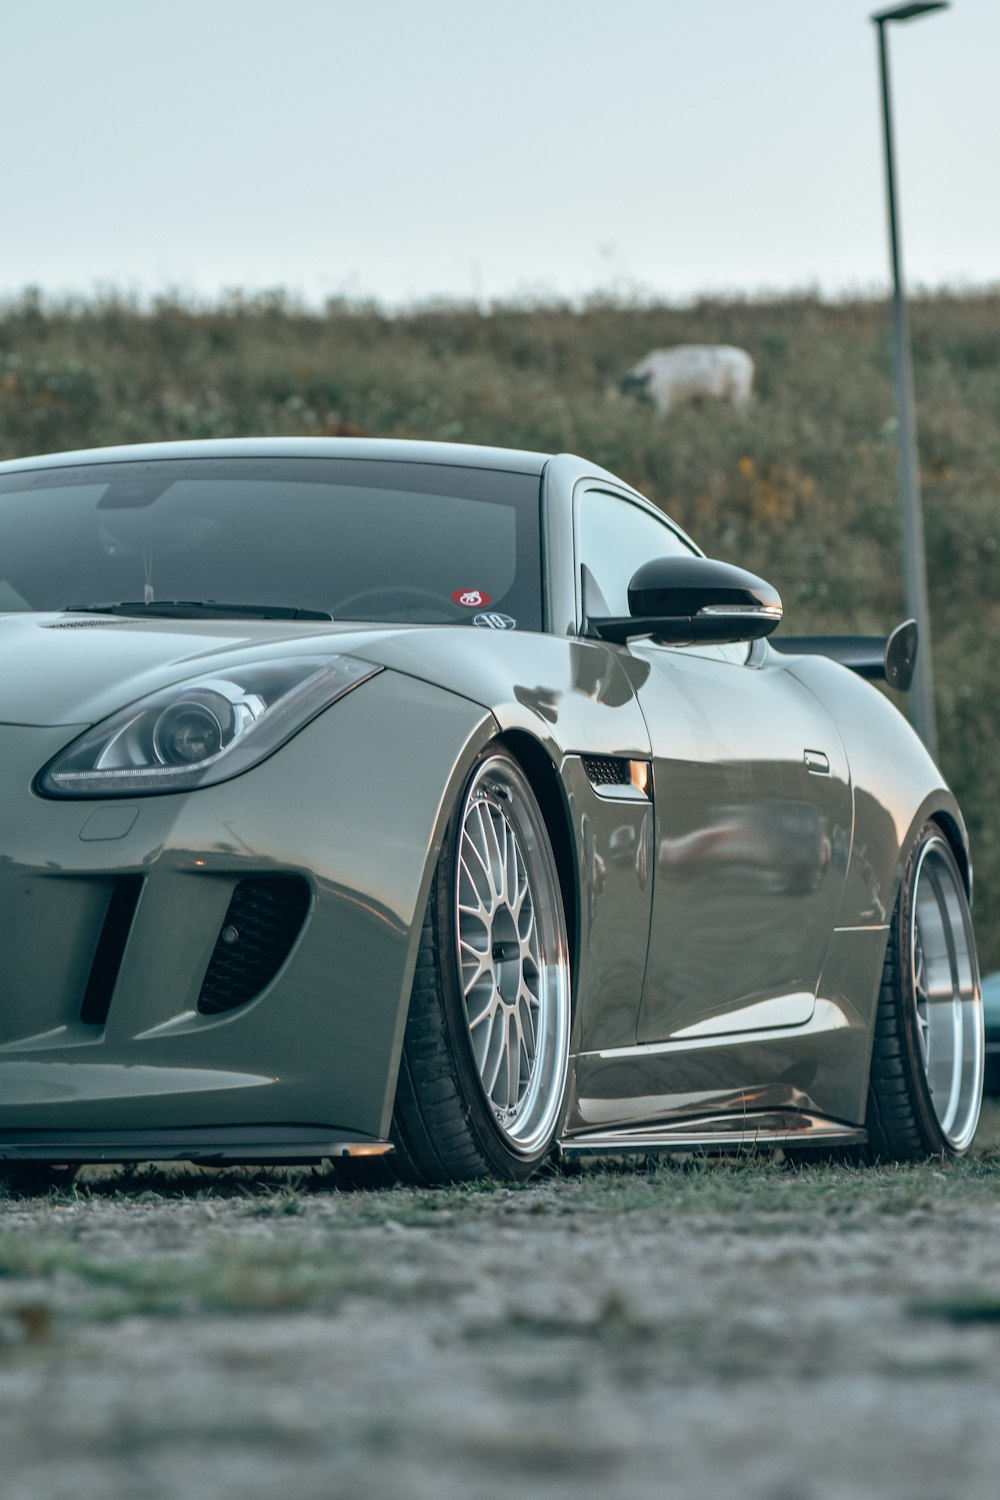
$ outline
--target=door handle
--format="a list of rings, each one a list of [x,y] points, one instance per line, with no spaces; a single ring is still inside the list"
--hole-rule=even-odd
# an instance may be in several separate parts
[[[829,775],[831,770],[827,755],[821,751],[806,748],[803,753],[804,762],[808,771],[817,775]]]

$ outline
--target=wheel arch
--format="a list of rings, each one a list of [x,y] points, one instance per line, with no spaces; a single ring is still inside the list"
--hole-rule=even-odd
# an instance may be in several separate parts
[[[537,1154],[525,1156],[517,1172],[509,1174],[509,1160],[499,1164],[491,1131],[483,1133],[481,1115],[492,1118],[493,1104],[478,1099],[478,1073],[472,1101],[466,1092],[469,1069],[477,1070],[471,1050],[455,1042],[453,951],[447,918],[442,919],[442,900],[450,902],[458,855],[451,841],[462,827],[470,789],[507,776],[510,789],[519,789],[522,807],[533,798],[538,812],[527,810],[536,830],[543,823],[551,845],[568,932],[565,950],[557,936],[563,971],[574,962],[575,888],[569,814],[555,761],[529,733],[508,730],[468,743],[441,802],[438,830],[428,867],[429,887],[421,908],[418,961],[403,1010],[404,1038],[396,1061],[390,1127],[405,1180],[433,1182],[482,1175],[527,1175],[550,1150],[562,1116],[565,1097],[572,989],[564,987],[562,1044],[553,1041],[549,1051],[559,1078],[558,1092],[539,1090],[538,1098],[551,1100],[538,1124],[540,1147],[529,1132],[525,1149]],[[443,1130],[444,1152],[438,1144],[437,1129]],[[504,759],[511,768],[507,774],[500,767]]]
[[[862,1013],[865,1017],[866,1039],[864,1050],[864,1087],[867,1092],[874,1050],[880,977],[890,937],[890,924],[896,910],[912,850],[923,828],[930,822],[939,829],[954,857],[971,907],[973,878],[965,825],[957,803],[943,783],[927,793],[920,801],[903,834],[894,825],[892,862],[886,859],[883,869],[882,895],[886,941],[881,953],[878,970],[866,971],[871,988],[863,998]]]
[[[960,813],[933,801],[923,806],[911,824],[901,851],[901,868],[873,1023],[866,1116],[870,1159],[896,1161],[915,1160],[939,1155],[964,1156],[974,1135],[982,1091],[982,1010],[976,977],[975,940],[968,900],[971,883],[971,868]],[[963,888],[966,898],[964,913],[958,912],[963,935],[947,939],[952,998],[962,1000],[961,1037],[956,1053],[961,1060],[961,1078],[955,1077],[954,1060],[945,1055],[944,1076],[952,1079],[942,1115],[932,1077],[934,1061],[918,1038],[919,1026],[915,960],[921,862],[935,842],[943,843],[953,858],[952,890]],[[927,993],[943,995],[939,974]],[[958,1114],[958,1135],[948,1135]]]
[[[928,823],[933,823],[940,831],[955,858],[965,889],[966,896],[971,906],[973,890],[973,871],[967,835],[961,813],[955,800],[938,792],[930,795],[923,801],[911,821],[904,837],[900,842],[892,890],[892,911],[898,898],[912,848],[922,829]]]
[[[930,814],[928,820],[934,822],[941,830],[954,856],[964,883],[966,895],[971,908],[973,900],[973,875],[971,859],[963,827],[948,809],[940,809]]]
[[[581,939],[579,878],[571,816],[558,768],[545,748],[534,736],[524,730],[512,729],[499,734],[489,748],[506,748],[522,769],[537,800],[551,841],[560,885],[570,951],[571,978],[576,979],[579,949]]]
[[[429,843],[410,936],[410,950],[404,986],[396,1018],[395,1036],[387,1076],[387,1086],[383,1101],[382,1135],[387,1134],[396,1090],[420,935],[430,898],[432,882],[448,830],[457,811],[475,765],[483,757],[502,749],[511,755],[523,773],[539,805],[552,846],[562,895],[568,939],[571,976],[574,986],[581,938],[580,889],[571,819],[558,768],[552,756],[535,736],[522,729],[501,729],[494,718],[484,715],[483,721],[469,737],[455,760],[441,801],[434,837]]]

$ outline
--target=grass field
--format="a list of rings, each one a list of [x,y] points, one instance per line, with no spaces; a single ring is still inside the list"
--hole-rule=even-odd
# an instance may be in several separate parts
[[[277,294],[196,311],[165,301],[144,312],[117,300],[49,308],[31,293],[0,308],[0,457],[132,441],[262,434],[367,434],[480,442],[583,453],[626,477],[683,523],[708,551],[760,571],[780,587],[789,631],[884,631],[902,618],[895,444],[887,308],[875,302],[827,304],[803,296],[772,302],[704,302],[687,309],[595,303],[580,310],[564,306],[432,307],[390,317],[375,307],[337,305],[309,314]],[[985,968],[1000,967],[1000,837],[995,809],[995,750],[1000,722],[996,691],[1000,616],[1000,292],[916,299],[912,319],[942,763],[962,802],[971,832],[977,879],[976,921]],[[757,366],[756,397],[750,409],[688,408],[661,420],[649,406],[613,396],[619,376],[649,348],[681,342],[733,342],[751,351]]]
[[[238,1500],[264,1500],[283,1490],[302,1500],[466,1500],[475,1497],[714,1497],[738,1484],[744,1500],[993,1499],[1000,1451],[1000,1111],[992,1109],[975,1156],[956,1167],[788,1168],[777,1158],[682,1162],[550,1176],[518,1189],[487,1184],[437,1191],[341,1192],[321,1175],[89,1172],[79,1186],[38,1199],[0,1199],[0,1426],[4,1500]]]

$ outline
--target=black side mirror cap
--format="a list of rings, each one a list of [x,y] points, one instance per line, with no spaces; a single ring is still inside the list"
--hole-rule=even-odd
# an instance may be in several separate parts
[[[693,556],[660,558],[642,565],[632,578],[628,593],[630,616],[593,618],[588,621],[588,632],[603,639],[621,643],[646,636],[669,644],[724,643],[755,640],[770,634],[782,620],[782,606],[779,594],[771,585],[747,571],[717,560]]]

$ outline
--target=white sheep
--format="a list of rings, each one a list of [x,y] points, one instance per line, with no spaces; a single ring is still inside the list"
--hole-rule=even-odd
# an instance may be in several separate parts
[[[664,415],[681,402],[708,399],[727,401],[736,407],[750,400],[755,366],[750,355],[737,347],[721,345],[682,345],[652,351],[627,372],[621,383],[623,391],[641,390]]]

